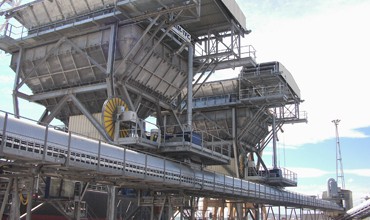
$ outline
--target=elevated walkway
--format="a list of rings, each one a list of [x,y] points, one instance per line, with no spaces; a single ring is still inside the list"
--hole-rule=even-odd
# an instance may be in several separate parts
[[[264,105],[266,104],[270,106],[279,105],[282,103],[290,103],[295,102],[300,100],[300,91],[294,79],[291,74],[281,63],[277,62],[269,62],[265,63],[261,63],[256,66],[244,66],[239,76],[239,90],[240,88],[239,96],[241,101],[247,104],[256,105]]]
[[[163,189],[171,189],[182,190],[186,193],[236,199],[238,198],[258,203],[285,205],[311,208],[329,211],[344,211],[337,204],[267,186],[223,175],[192,169],[186,165],[147,154],[133,151],[124,148],[120,148],[100,142],[37,125],[2,114],[0,118],[0,152],[2,165],[8,164],[2,167],[12,172],[29,173],[29,166],[43,164],[42,169],[47,169],[49,173],[57,174],[76,179],[92,180],[108,184],[124,182],[125,186],[136,188],[150,183],[151,186]],[[24,130],[31,131],[25,135]]]
[[[270,169],[266,171],[265,170],[261,170],[256,173],[256,175],[252,176],[247,176],[246,179],[252,181],[272,186],[281,187],[293,187],[297,186],[297,174],[284,168],[277,168],[275,169]]]
[[[334,219],[336,220],[343,220],[360,219],[364,219],[368,217],[370,217],[370,200],[368,200],[356,206],[349,210],[343,215],[337,218]]]
[[[230,142],[221,139],[201,131],[195,132],[182,132],[175,134],[164,134],[164,141],[160,148],[160,152],[165,155],[167,155],[180,161],[185,158],[191,158],[195,162],[199,164],[207,165],[222,164],[227,164],[230,162],[231,154],[231,146]]]

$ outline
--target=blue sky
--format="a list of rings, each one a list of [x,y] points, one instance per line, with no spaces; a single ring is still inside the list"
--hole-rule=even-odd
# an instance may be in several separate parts
[[[370,71],[368,67],[370,48],[370,1],[352,0],[343,1],[335,0],[292,1],[284,0],[237,0],[247,19],[247,26],[253,32],[245,38],[245,44],[251,44],[257,49],[257,62],[271,61],[275,60],[281,62],[293,75],[301,90],[302,98],[306,101],[301,104],[301,110],[308,111],[308,123],[289,125],[284,126],[284,133],[279,133],[278,152],[278,159],[280,165],[298,173],[298,187],[288,189],[309,195],[321,195],[322,191],[326,190],[326,183],[329,178],[335,178],[335,127],[331,120],[340,118],[339,131],[346,188],[352,190],[355,204],[361,202],[366,195],[370,195],[370,125],[368,81]],[[12,92],[14,72],[9,68],[10,56],[1,51],[0,56],[0,110],[13,111],[11,96]],[[43,107],[21,100],[21,114],[36,119],[43,112]],[[272,162],[271,148],[267,148],[264,153],[265,162]]]
[[[291,190],[311,195],[320,195],[326,188],[326,183],[329,178],[336,177],[335,125],[330,121],[340,118],[339,129],[340,141],[346,188],[352,190],[355,204],[363,201],[363,197],[370,194],[370,125],[368,80],[370,71],[368,67],[370,46],[370,1],[352,0],[343,1],[337,0],[290,1],[286,0],[237,0],[246,16],[248,28],[252,30],[251,34],[246,37],[247,44],[251,44],[257,49],[257,61],[261,62],[277,60],[281,62],[293,75],[301,90],[302,97],[305,101],[301,105],[300,109],[308,112],[308,123],[283,126],[285,133],[279,134],[279,154],[278,158],[280,165],[298,173],[298,187]],[[264,152],[266,161],[271,162],[271,147]]]

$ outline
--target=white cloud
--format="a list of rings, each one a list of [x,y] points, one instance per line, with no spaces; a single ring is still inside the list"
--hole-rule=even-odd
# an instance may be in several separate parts
[[[366,177],[370,177],[370,169],[346,169],[343,171],[345,175],[348,174],[354,174],[354,175]]]
[[[326,187],[325,182],[322,183],[324,184],[307,184],[303,185],[298,184],[298,186],[293,189],[288,189],[297,192],[304,195],[315,196],[318,198],[322,198],[322,193],[327,190],[327,185]]]
[[[14,75],[0,75],[0,84],[6,84],[13,83],[14,79]]]
[[[366,118],[368,111],[366,100],[368,93],[367,67],[368,59],[370,32],[365,27],[370,26],[370,2],[351,1],[352,5],[337,1],[314,1],[314,3],[292,3],[283,0],[278,9],[274,10],[267,16],[262,9],[272,9],[267,1],[247,3],[239,2],[245,9],[245,13],[250,23],[258,22],[251,34],[247,38],[248,42],[256,48],[259,62],[278,60],[291,72],[301,90],[302,98],[306,101],[301,104],[300,110],[306,110],[308,114],[308,124],[302,124],[291,126],[284,125],[284,129],[287,137],[286,146],[297,146],[307,143],[316,143],[335,137],[335,127],[331,121],[335,119],[341,119],[339,126],[339,133],[341,137],[361,138],[368,137],[356,129],[370,126],[370,117]],[[305,4],[315,5],[314,9],[307,9],[315,13],[294,14],[294,10]],[[253,7],[260,12],[254,14]]]
[[[325,176],[329,174],[332,174],[332,172],[327,171],[319,169],[313,168],[295,167],[294,167],[287,168],[292,171],[298,175],[298,178],[316,178]]]

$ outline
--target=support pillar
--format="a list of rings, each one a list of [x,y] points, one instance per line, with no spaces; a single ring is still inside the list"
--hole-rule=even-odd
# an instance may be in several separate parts
[[[237,124],[236,119],[236,112],[235,108],[232,108],[232,129],[233,147],[234,158],[235,174],[238,179],[240,177],[239,173],[238,164],[238,156],[237,145],[236,128]]]
[[[273,114],[272,123],[273,140],[273,168],[276,169],[277,169],[277,148],[276,144],[277,140],[276,127],[276,118],[275,114]]]
[[[10,212],[9,220],[19,220],[20,218],[20,200],[19,195],[18,182],[18,178],[16,177],[13,182],[13,183],[12,202]]]
[[[27,197],[28,201],[27,206],[27,211],[26,220],[31,220],[32,211],[33,201],[33,193],[35,180],[32,176],[30,179],[30,183],[28,188]]]
[[[193,78],[193,53],[194,49],[192,44],[189,43],[188,48],[188,73],[187,92],[188,92],[187,97],[187,129],[185,130],[191,131],[192,129],[192,111],[193,103],[192,105],[193,93],[193,88],[192,84]]]
[[[190,201],[190,205],[191,213],[190,220],[195,220],[195,207],[194,209],[195,201],[195,197],[191,196],[190,199],[191,199]]]
[[[236,203],[234,204],[235,206],[236,214],[235,219],[240,220],[244,219],[243,218],[243,204],[241,203]]]
[[[80,220],[81,216],[81,203],[79,199],[75,201],[74,202],[74,218],[72,219],[76,220]]]
[[[255,214],[255,220],[261,220],[261,206],[257,204],[254,212]]]
[[[116,191],[116,187],[114,186],[108,186],[108,190],[107,207],[107,212],[106,214],[107,218],[105,219],[109,220],[113,220],[117,219],[115,217],[116,206],[115,205]]]
[[[15,74],[13,90],[13,105],[14,113],[15,117],[19,118],[19,106],[17,94],[18,92],[17,86],[18,87],[20,76],[21,68],[23,53],[23,48],[21,47],[19,51],[18,57],[17,60],[17,64]]]
[[[107,76],[106,80],[107,82],[107,88],[108,98],[113,97],[115,96],[114,79],[114,72],[113,68],[114,64],[114,58],[115,54],[116,40],[117,34],[118,24],[112,24],[111,27],[109,41],[108,55],[107,66],[106,74]]]

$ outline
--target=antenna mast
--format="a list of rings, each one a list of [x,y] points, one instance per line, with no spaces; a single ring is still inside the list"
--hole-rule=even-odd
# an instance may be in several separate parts
[[[336,132],[336,178],[337,184],[340,178],[342,185],[342,189],[345,189],[345,183],[343,169],[341,153],[340,143],[338,129],[338,125],[340,121],[339,119],[335,119],[337,120],[333,120],[331,121],[335,124]],[[339,172],[339,165],[340,167],[340,175]]]

